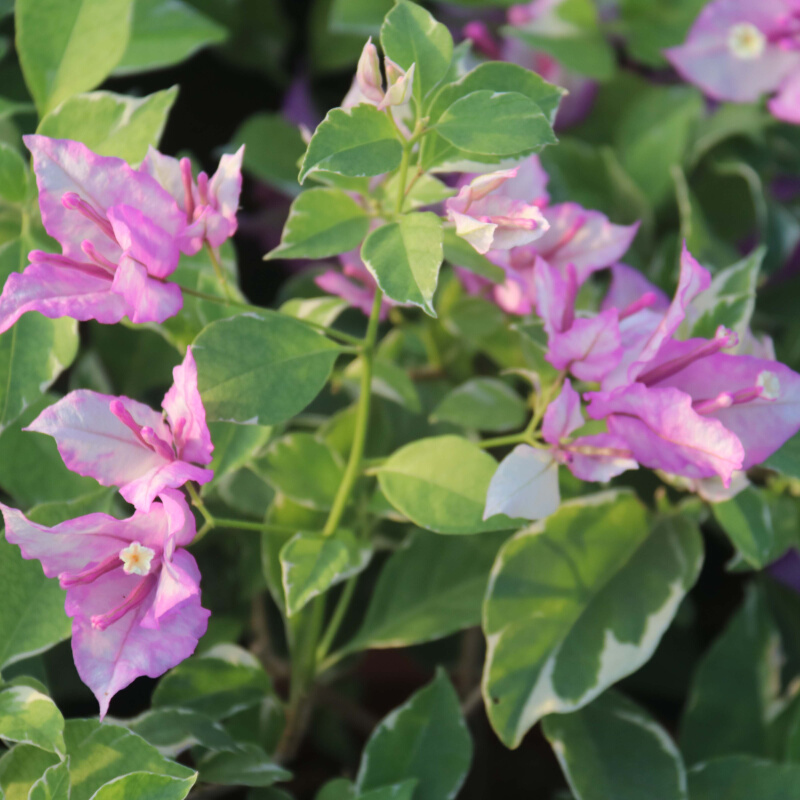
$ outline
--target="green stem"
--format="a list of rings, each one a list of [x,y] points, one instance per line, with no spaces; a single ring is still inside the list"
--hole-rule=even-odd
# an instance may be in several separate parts
[[[222,269],[217,255],[214,249],[209,242],[206,242],[206,247],[213,267],[216,275],[223,289],[225,296],[230,300],[234,299],[226,277]]]
[[[523,443],[528,441],[528,436],[527,431],[506,436],[487,439],[477,442],[477,445],[481,448],[485,449],[505,446]]]
[[[330,536],[337,530],[354,485],[361,473],[362,463],[370,412],[371,398],[371,387],[374,357],[374,350],[383,296],[381,291],[377,289],[362,350],[362,367],[360,383],[360,396],[355,425],[354,437],[345,473],[340,484],[329,515],[322,532],[322,536]]]
[[[399,215],[402,212],[406,194],[406,188],[411,150],[410,144],[406,144],[403,148],[402,158],[399,170],[398,193],[397,193],[395,213]]]
[[[213,528],[215,526],[215,522],[214,518],[208,510],[198,493],[193,483],[191,481],[186,484],[187,489],[193,505],[199,510],[204,519],[206,525]]]
[[[347,581],[341,594],[335,609],[316,652],[316,661],[319,665],[328,654],[351,602],[357,583],[357,576],[354,576]]]
[[[314,599],[308,607],[302,611],[297,623],[291,649],[292,659],[290,693],[286,714],[286,726],[276,753],[279,760],[285,761],[292,758],[303,734],[310,711],[311,688],[318,671],[318,643],[324,619],[325,597],[321,596]],[[360,385],[361,389],[355,425],[355,430],[348,462],[327,520],[322,531],[322,536],[331,536],[338,528],[356,482],[360,476],[369,420],[374,352],[382,303],[382,293],[377,290],[361,351],[363,362]],[[344,615],[345,609],[335,611],[332,623],[338,627],[337,616]],[[335,626],[331,634],[327,632],[323,644],[329,646],[328,637],[332,638],[336,632]]]
[[[264,522],[256,522],[244,520],[221,518],[214,517],[214,527],[237,529],[258,532],[265,532],[279,534],[293,534],[297,532],[297,527]]]

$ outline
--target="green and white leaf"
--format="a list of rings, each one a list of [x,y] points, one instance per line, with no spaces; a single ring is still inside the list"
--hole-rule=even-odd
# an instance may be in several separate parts
[[[98,91],[70,97],[43,118],[36,132],[49,137],[80,141],[99,155],[119,157],[135,165],[143,160],[150,146],[156,147],[161,139],[169,113],[177,97],[178,87],[172,87],[141,98],[127,96],[105,91]]]
[[[367,104],[362,104],[346,110],[337,108],[331,110],[316,130],[309,144],[300,169],[299,182],[304,183],[307,177],[319,171],[327,171],[350,177],[367,177],[386,173],[399,166],[402,154],[402,145],[394,126],[386,114]]]
[[[42,777],[33,783],[26,800],[70,800],[70,790],[69,757],[64,760],[47,768]]]
[[[432,212],[414,212],[401,217],[399,221],[386,224],[370,233],[362,245],[361,256],[365,265],[387,297],[399,303],[416,305],[433,317],[437,316],[432,305],[443,257],[443,233],[441,219]]]
[[[734,755],[717,759],[695,766],[689,773],[689,787],[691,800],[766,800],[788,800],[794,796],[800,783],[800,764],[781,764],[744,755]]]
[[[65,319],[51,320],[37,313],[27,313],[9,330],[0,335],[0,431],[19,417],[25,410],[39,399],[56,379],[74,360],[78,349],[77,323],[73,320]],[[20,238],[0,245],[0,282],[4,283],[12,272],[19,271],[27,264],[27,253]]]
[[[18,745],[5,752],[0,761],[0,795],[6,800],[29,800],[30,794],[34,786],[39,782],[40,786],[37,791],[40,800],[67,800],[62,790],[62,796],[48,797],[47,787],[41,785],[41,780],[53,766],[62,763],[57,755],[31,745]],[[62,782],[58,775],[53,775],[51,779],[54,789]]]
[[[731,754],[768,755],[767,729],[780,686],[781,660],[780,635],[761,593],[751,587],[741,608],[701,660],[693,679],[680,731],[681,748],[688,765]]]
[[[153,695],[152,705],[153,709],[182,708],[202,714],[214,720],[220,720],[258,704],[271,693],[271,681],[256,658],[247,651],[235,645],[222,644],[215,647],[203,654],[186,660],[168,673],[160,680]]]
[[[59,755],[66,753],[63,735],[64,725],[64,718],[51,698],[28,686],[21,685],[7,687],[0,690],[0,739],[36,746]]]
[[[459,98],[446,109],[434,127],[437,133],[457,148],[481,155],[510,157],[531,153],[556,140],[549,123],[539,106],[527,96],[518,92],[499,92],[488,90],[478,90]]]
[[[366,616],[359,630],[347,647],[352,652],[365,649],[404,647],[438,639],[480,623],[482,602],[492,565],[500,547],[509,535],[505,533],[485,533],[480,536],[457,538],[438,536],[423,530],[416,530],[383,566],[368,607]]]
[[[448,422],[476,430],[495,432],[502,432],[516,429],[522,426],[526,418],[527,408],[521,397],[506,383],[500,379],[478,377],[469,380],[446,395],[433,411],[431,417],[433,421]]]
[[[133,772],[115,778],[102,786],[91,796],[90,800],[130,800],[130,798],[149,798],[153,800],[183,800],[190,792],[196,780],[196,773],[187,777],[178,777],[147,772]]]
[[[339,254],[357,248],[369,231],[370,219],[364,208],[343,191],[333,188],[312,188],[301,193],[293,202],[283,232],[280,244],[264,257],[266,261],[281,258],[297,258],[320,259]]]
[[[178,0],[134,0],[133,18],[129,41],[123,57],[114,70],[114,75],[125,75],[163,68],[183,61],[204,47],[224,41],[228,35],[226,29],[188,3]]]
[[[761,246],[745,258],[718,273],[713,277],[710,287],[694,299],[687,310],[687,317],[691,322],[691,337],[712,338],[721,324],[736,332],[742,340],[747,336],[750,322],[755,306],[755,297],[760,268],[767,249]]]
[[[302,322],[282,314],[265,310],[257,314],[248,312],[229,319],[214,322],[205,328],[195,340],[193,351],[198,367],[198,385],[209,421],[225,421],[247,424],[271,425],[289,419],[301,411],[313,400],[326,383],[340,350],[339,346]]]
[[[472,534],[495,530],[508,530],[524,524],[501,515],[483,521],[484,504],[490,482],[497,468],[497,461],[476,445],[459,436],[442,436],[417,440],[395,452],[378,470],[379,483],[386,497],[395,508],[417,525],[439,533],[452,534]]]
[[[128,776],[132,772],[170,778],[178,783],[168,783],[173,789],[164,795],[165,800],[179,800],[186,796],[194,783],[197,773],[190,769],[165,758],[152,746],[139,736],[122,727],[88,719],[84,720],[68,720],[65,727],[65,742],[70,761],[71,787],[70,800],[89,800],[94,797],[103,797],[107,800],[120,800],[127,797],[144,796],[118,791],[124,787],[109,790],[106,785]],[[148,781],[132,782],[133,787],[146,785],[151,792],[154,783],[163,788],[165,781]],[[103,794],[95,794],[103,787]],[[162,795],[146,794],[157,797]]]
[[[686,771],[677,747],[668,734],[646,711],[615,691],[608,691],[585,707],[569,714],[550,715],[544,719],[543,730],[557,757],[575,797],[581,800],[641,800],[644,784],[649,797],[665,800],[688,800]]]
[[[318,509],[330,509],[344,474],[344,466],[340,457],[326,443],[310,433],[291,433],[272,442],[257,465],[257,472],[276,489],[299,504]]]
[[[311,599],[324,593],[334,586],[363,571],[368,565],[372,555],[372,549],[369,544],[358,540],[351,531],[340,529],[330,536],[301,532],[292,537],[281,549],[280,556],[287,614],[292,616],[302,609]]]
[[[42,117],[70,96],[93,89],[108,76],[120,60],[128,43],[132,18],[133,0],[16,0],[15,14],[16,44],[25,81]]]
[[[409,779],[417,779],[414,800],[450,800],[456,797],[469,769],[472,755],[472,741],[460,709],[458,696],[441,668],[431,683],[416,693],[411,699],[388,715],[376,728],[365,746],[356,782],[358,797],[370,790]]]
[[[126,720],[125,726],[157,748],[163,755],[173,758],[190,747],[199,745],[211,751],[234,750],[239,746],[222,725],[207,715],[183,708],[157,708],[145,712],[132,720]]]
[[[256,787],[267,787],[277,782],[291,780],[292,773],[273,762],[261,748],[252,744],[241,745],[237,751],[211,753],[202,758],[198,764],[201,780],[208,783],[228,785],[242,785]]]
[[[26,198],[28,178],[28,172],[25,162],[19,152],[8,143],[0,141],[0,200],[13,204],[22,203]]]
[[[415,63],[414,94],[421,109],[423,100],[431,90],[447,74],[453,55],[453,40],[446,26],[436,21],[430,13],[416,3],[400,0],[384,19],[380,34],[381,46],[386,55],[406,71]]]
[[[514,536],[500,551],[491,576],[484,605],[483,629],[487,639],[487,655],[483,678],[484,699],[491,724],[506,746],[517,747],[528,730],[544,715],[574,711],[586,705],[615,682],[635,671],[650,658],[686,593],[696,579],[702,562],[702,541],[694,523],[682,516],[663,517],[651,531],[645,508],[628,493],[604,492],[567,502],[549,519]]]

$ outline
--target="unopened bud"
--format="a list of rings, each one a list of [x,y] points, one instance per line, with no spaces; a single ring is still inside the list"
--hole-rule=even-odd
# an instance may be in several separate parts
[[[368,100],[376,104],[380,103],[384,97],[378,52],[370,37],[363,49],[357,66],[356,81],[359,89]]]
[[[385,96],[378,106],[381,111],[390,106],[399,106],[409,102],[412,94],[415,69],[416,64],[412,63],[408,70],[404,71],[389,58],[385,58],[385,64],[387,76],[388,88]]]

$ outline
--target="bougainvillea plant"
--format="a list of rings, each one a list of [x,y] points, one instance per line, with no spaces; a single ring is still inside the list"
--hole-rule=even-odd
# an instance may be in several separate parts
[[[15,800],[218,797],[281,800],[433,800],[536,797],[545,800],[712,800],[800,798],[800,127],[800,4],[795,0],[556,0],[514,1],[279,0],[0,0],[0,572],[0,797]]]

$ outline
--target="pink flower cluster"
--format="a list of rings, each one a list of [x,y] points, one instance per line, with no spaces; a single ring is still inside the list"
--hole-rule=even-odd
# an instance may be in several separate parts
[[[671,302],[632,268],[615,264],[611,288],[598,314],[577,316],[573,307],[579,281],[574,267],[556,268],[540,258],[534,266],[535,303],[548,337],[547,359],[564,374],[600,386],[597,390],[583,392],[588,418],[604,424],[606,431],[570,438],[585,425],[580,396],[568,378],[544,415],[541,446],[520,445],[500,466],[490,486],[485,516],[501,512],[538,520],[558,507],[557,466],[564,465],[583,481],[603,481],[641,465],[681,479],[710,500],[732,495],[747,482],[734,480],[746,469],[761,463],[800,429],[800,376],[765,352],[757,356],[739,352],[737,334],[720,326],[712,339],[677,337],[695,301],[710,287],[711,275],[683,248],[677,292]]]
[[[98,698],[102,718],[113,695],[140,675],[157,677],[192,654],[205,631],[209,612],[200,605],[200,574],[194,558],[184,549],[196,536],[195,519],[178,487],[190,480],[206,484],[214,474],[201,466],[210,463],[213,449],[197,384],[196,367],[190,347],[182,364],[173,370],[174,383],[163,400],[165,416],[127,397],[113,397],[86,390],[74,391],[44,411],[26,430],[53,435],[66,466],[79,474],[96,478],[102,485],[119,487],[122,495],[137,508],[133,516],[122,521],[101,512],[77,518],[49,528],[28,520],[20,511],[0,504],[5,521],[7,541],[20,546],[24,558],[40,560],[47,577],[57,577],[67,593],[65,610],[72,619],[72,649],[78,673]]]
[[[23,138],[31,153],[39,191],[39,202],[44,228],[62,246],[61,254],[32,250],[25,271],[11,274],[0,297],[0,333],[9,329],[24,312],[37,311],[50,318],[67,317],[111,324],[128,317],[132,322],[161,322],[179,312],[183,303],[180,287],[167,280],[177,267],[181,252],[195,254],[205,241],[215,248],[236,231],[243,148],[233,156],[223,156],[218,170],[211,179],[201,171],[195,183],[187,158],[179,161],[151,150],[138,171],[121,159],[96,155],[81,143],[32,135]]]
[[[765,94],[775,95],[767,102],[770,111],[776,118],[800,125],[800,0],[713,0],[700,13],[683,44],[666,50],[666,56],[685,79],[698,86],[709,96],[717,100],[740,102],[756,102]]]
[[[73,619],[73,654],[80,677],[95,693],[104,717],[112,696],[141,674],[156,677],[191,655],[206,629],[209,612],[200,605],[200,574],[194,559],[184,548],[196,537],[195,519],[179,489],[189,480],[202,484],[211,480],[212,444],[197,386],[197,370],[190,347],[183,362],[174,371],[174,384],[163,400],[164,415],[126,397],[113,397],[86,390],[74,391],[47,409],[26,429],[52,435],[68,469],[115,487],[137,509],[130,519],[119,520],[105,514],[91,514],[49,528],[30,521],[20,511],[1,505],[8,541],[20,546],[24,558],[40,560],[48,577],[57,577],[67,593],[65,610]],[[32,250],[26,270],[11,274],[0,297],[0,332],[7,330],[25,311],[37,311],[46,316],[115,323],[127,316],[132,322],[162,322],[182,308],[181,287],[166,280],[177,267],[181,253],[194,254],[205,244],[216,248],[236,232],[243,149],[222,159],[212,179],[202,172],[194,180],[188,159],[176,160],[151,150],[137,171],[121,159],[99,156],[78,142],[27,135],[39,189],[39,203],[45,230],[62,245],[61,255]]]

